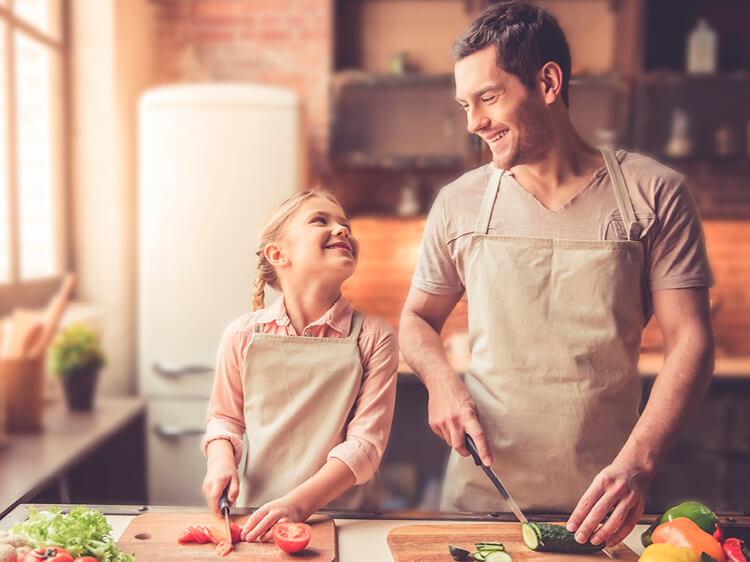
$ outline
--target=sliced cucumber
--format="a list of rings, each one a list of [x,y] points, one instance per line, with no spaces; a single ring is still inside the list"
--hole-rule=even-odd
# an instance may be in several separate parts
[[[545,523],[526,522],[528,523],[522,523],[522,535],[524,542],[528,548],[535,551],[544,552],[573,553],[579,554],[596,552],[604,548],[604,543],[598,545],[594,545],[589,542],[580,544],[575,540],[574,533],[567,530],[564,526]]]
[[[460,548],[452,546],[449,546],[449,551],[454,560],[464,560],[470,555],[470,551]]]
[[[512,562],[512,557],[506,551],[496,550],[491,552],[485,557],[484,562]]]
[[[475,560],[479,562],[484,562],[485,560],[485,554],[480,551],[473,554],[474,561]]]
[[[487,549],[490,550],[504,550],[504,545],[499,542],[478,542],[480,543],[475,543],[475,547],[479,550]]]

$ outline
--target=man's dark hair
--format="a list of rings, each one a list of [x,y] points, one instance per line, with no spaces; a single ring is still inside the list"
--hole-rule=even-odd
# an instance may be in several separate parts
[[[571,60],[569,47],[565,36],[556,19],[543,8],[518,1],[511,1],[491,5],[480,14],[470,27],[453,45],[452,50],[454,61],[458,61],[491,45],[495,45],[498,55],[498,66],[507,72],[515,75],[529,88],[533,87],[536,75],[543,65],[549,62],[556,62],[562,70],[563,80],[561,93],[564,104],[568,107],[568,88],[571,69]]]

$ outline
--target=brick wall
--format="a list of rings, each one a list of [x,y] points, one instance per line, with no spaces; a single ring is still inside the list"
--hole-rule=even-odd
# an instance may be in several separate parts
[[[315,182],[326,167],[328,146],[329,108],[329,90],[332,68],[333,28],[333,0],[160,0],[157,4],[157,21],[155,43],[157,84],[210,81],[249,82],[284,86],[295,90],[302,99],[303,129],[308,150],[307,156],[311,181]]]
[[[424,218],[359,217],[352,220],[353,229],[360,242],[361,249],[358,269],[344,286],[344,293],[358,309],[384,317],[397,329],[401,309],[409,288],[424,227]],[[716,285],[709,292],[714,305],[714,328],[718,355],[750,355],[750,220],[712,220],[704,222],[705,237]],[[444,330],[444,337],[467,329],[466,303],[463,299],[447,321]],[[643,336],[644,350],[652,351],[661,350],[661,337],[656,323],[652,319]]]

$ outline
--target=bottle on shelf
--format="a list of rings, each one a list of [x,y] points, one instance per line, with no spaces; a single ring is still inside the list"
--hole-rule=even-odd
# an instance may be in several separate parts
[[[709,25],[705,19],[702,18],[697,21],[696,27],[688,34],[686,49],[686,72],[689,74],[712,74],[716,72],[717,67],[718,44],[717,33]]]

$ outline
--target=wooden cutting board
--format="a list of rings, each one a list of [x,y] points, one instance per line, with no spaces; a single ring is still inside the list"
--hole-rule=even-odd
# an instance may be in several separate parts
[[[609,560],[604,553],[581,555],[546,553],[531,551],[524,545],[521,534],[520,524],[511,522],[498,522],[482,524],[411,525],[393,528],[387,536],[388,545],[395,562],[437,561],[453,561],[448,549],[449,545],[475,552],[474,542],[497,541],[502,542],[506,550],[512,557],[514,562],[525,560],[552,562],[594,560]],[[617,560],[628,561],[637,561],[638,556],[623,543],[609,550]]]
[[[336,530],[332,518],[322,515],[313,515],[308,522],[312,527],[312,538],[306,549],[292,556],[283,552],[273,543],[255,543],[241,542],[235,543],[233,551],[225,557],[221,558],[215,555],[215,544],[192,544],[180,545],[177,541],[180,532],[190,525],[198,524],[224,529],[224,520],[218,516],[208,513],[147,513],[135,517],[126,528],[117,544],[118,548],[126,553],[135,553],[137,562],[156,561],[202,561],[207,559],[232,561],[253,560],[272,561],[313,560],[321,562],[332,562],[337,560]],[[241,528],[249,515],[231,517]]]

